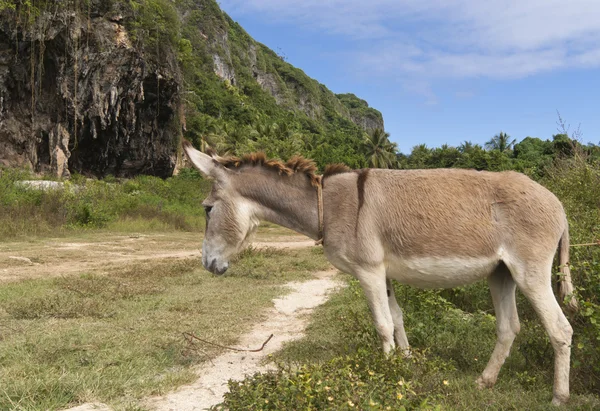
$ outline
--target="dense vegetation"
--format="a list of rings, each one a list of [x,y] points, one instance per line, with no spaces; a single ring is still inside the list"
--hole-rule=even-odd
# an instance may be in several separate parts
[[[141,176],[128,180],[119,180],[112,178],[107,178],[101,181],[75,176],[61,187],[42,189],[35,189],[21,182],[32,177],[28,172],[0,168],[0,238],[4,241],[18,237],[55,235],[79,230],[100,229],[143,231],[148,230],[198,230],[204,228],[204,213],[200,204],[208,192],[209,183],[200,177],[196,171],[188,169],[184,170],[177,176],[165,180],[149,176]]]
[[[409,155],[398,155],[398,168],[424,168],[451,167],[470,168],[495,171],[512,170],[523,172],[535,178],[541,177],[557,158],[573,157],[577,155],[583,155],[591,161],[600,161],[600,146],[593,144],[582,144],[576,139],[569,137],[566,132],[561,132],[546,140],[533,137],[527,137],[518,143],[512,140],[512,145],[507,145],[506,141],[511,139],[504,133],[500,133],[492,138],[484,147],[467,141],[457,147],[453,147],[446,145],[436,148],[429,148],[423,144],[414,147]]]
[[[187,138],[199,146],[207,142],[219,151],[239,154],[243,152],[261,150],[272,156],[287,158],[294,154],[302,153],[314,159],[322,166],[329,162],[344,162],[357,168],[366,165],[361,149],[365,131],[351,121],[351,110],[355,117],[370,116],[383,123],[380,113],[362,104],[358,107],[350,108],[324,86],[311,79],[303,72],[287,63],[285,59],[251,38],[240,26],[223,13],[213,1],[181,1],[179,6],[191,10],[190,17],[183,21],[181,29],[180,58],[188,92],[186,99]],[[213,70],[215,56],[227,64],[233,78],[223,80],[215,75]]]

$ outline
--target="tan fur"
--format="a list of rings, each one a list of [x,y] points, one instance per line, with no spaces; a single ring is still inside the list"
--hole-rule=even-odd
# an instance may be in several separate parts
[[[323,187],[324,241],[325,256],[339,269],[354,275],[363,288],[385,351],[390,352],[397,344],[405,353],[409,349],[400,308],[393,297],[390,279],[422,287],[452,287],[484,279],[488,280],[497,317],[497,343],[489,362],[477,382],[482,387],[492,386],[520,328],[516,308],[515,291],[517,286],[533,305],[549,335],[555,354],[555,378],[553,404],[563,404],[569,397],[570,348],[572,329],[553,295],[551,283],[553,258],[560,241],[560,261],[562,273],[561,294],[567,295],[573,292],[568,264],[568,225],[562,205],[551,192],[522,174],[511,172],[496,173],[454,169],[424,170],[389,170],[373,169],[350,172],[342,166],[330,168]],[[282,225],[317,239],[319,231],[317,192],[314,185],[320,181],[313,163],[303,158],[295,158],[285,163],[268,159],[260,152],[240,158],[218,159],[218,166],[211,165],[212,157],[199,155],[187,145],[186,154],[196,160],[195,165],[217,181],[210,199],[215,206],[204,242],[206,247],[211,271],[222,272],[252,226],[248,221],[260,218]],[[235,168],[237,173],[224,173],[220,168]],[[577,303],[572,297],[569,306]]]
[[[563,233],[559,245],[559,257],[560,271],[562,275],[559,282],[559,294],[561,302],[565,302],[565,298],[569,298],[565,306],[571,313],[578,311],[579,306],[577,301],[573,296],[574,288],[572,282],[569,264],[569,244],[570,246],[568,227]]]
[[[564,214],[560,202],[548,191],[522,174],[512,172],[493,173],[464,170],[411,170],[401,171],[372,169],[364,184],[363,196],[358,189],[362,174],[349,173],[328,178],[325,190],[326,241],[352,243],[352,247],[359,249],[376,238],[393,252],[403,256],[476,256],[493,254],[501,242],[515,238],[534,242],[526,248],[531,253],[540,250],[555,250],[564,229]],[[356,236],[346,228],[356,226],[359,232]],[[335,214],[326,213],[329,208],[335,208]],[[355,219],[360,208],[360,218]],[[361,196],[364,204],[360,206]]]

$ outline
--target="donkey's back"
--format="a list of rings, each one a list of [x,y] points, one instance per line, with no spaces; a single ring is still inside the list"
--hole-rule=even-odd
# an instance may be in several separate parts
[[[540,258],[540,254],[554,254],[559,241],[567,226],[565,214],[561,203],[550,191],[522,174],[514,172],[483,172],[455,169],[415,170],[388,170],[367,169],[330,178],[325,180],[325,204],[336,211],[325,222],[327,248],[333,247],[358,263],[375,263],[379,260],[392,261],[425,259],[451,262],[461,260],[466,264],[484,260],[497,260],[511,253],[517,253],[527,260]]]

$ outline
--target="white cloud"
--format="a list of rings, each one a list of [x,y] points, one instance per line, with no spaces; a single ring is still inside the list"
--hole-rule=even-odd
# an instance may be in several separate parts
[[[594,68],[600,65],[600,0],[333,0],[222,0],[223,8],[233,14],[248,13],[300,25],[310,29],[342,36],[353,41],[357,51],[348,56],[349,61],[359,61],[359,67],[373,74],[413,76],[424,94],[430,93],[422,82],[442,78],[470,78],[477,77],[500,78],[519,78],[543,72],[568,68]]]
[[[363,69],[372,73],[387,74],[395,71],[411,76],[431,79],[440,78],[466,78],[485,77],[499,79],[506,79],[519,78],[538,73],[566,67],[570,64],[564,50],[559,49],[500,54],[483,54],[474,52],[460,53],[454,53],[443,51],[435,51],[424,52],[417,58],[412,59],[392,47],[385,50],[374,50],[370,52],[362,52],[356,55]],[[586,54],[574,57],[575,61],[585,60],[588,66],[593,64],[599,56],[595,54]]]

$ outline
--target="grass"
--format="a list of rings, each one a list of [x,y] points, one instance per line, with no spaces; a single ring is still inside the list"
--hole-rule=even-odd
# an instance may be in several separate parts
[[[348,286],[315,311],[305,338],[289,343],[273,358],[279,366],[277,372],[255,375],[240,383],[230,383],[231,390],[223,404],[231,409],[284,409],[294,405],[303,409],[433,409],[456,410],[551,410],[553,370],[553,354],[538,320],[522,320],[522,329],[493,389],[478,390],[474,382],[487,363],[495,342],[495,318],[485,311],[465,312],[435,291],[396,285],[396,291],[404,310],[407,334],[414,352],[413,359],[403,359],[399,353],[390,359],[383,356],[365,299],[357,281],[348,279]],[[600,408],[598,394],[573,383],[571,400],[564,410],[591,410]]]
[[[185,330],[206,339],[224,344],[235,344],[236,338],[261,318],[261,311],[270,305],[273,298],[286,292],[280,286],[288,281],[307,279],[312,271],[328,267],[321,250],[316,248],[296,251],[262,250],[246,250],[225,276],[216,277],[202,269],[198,259],[167,259],[135,264],[113,270],[105,275],[90,274],[50,279],[38,279],[0,285],[0,409],[38,410],[45,409],[58,409],[90,401],[106,402],[117,409],[136,409],[138,399],[148,395],[164,393],[195,378],[192,367],[217,354],[219,350],[213,347],[190,347],[181,336]]]
[[[63,236],[84,231],[103,229],[113,232],[140,232],[169,230],[174,231],[201,231],[204,227],[204,212],[200,204],[210,188],[210,183],[204,179],[194,169],[184,169],[179,175],[163,180],[157,177],[141,176],[128,180],[124,180],[108,177],[103,180],[94,180],[75,175],[61,189],[47,190],[34,189],[22,186],[18,182],[37,178],[24,170],[0,168],[0,240],[4,241],[32,237]]]

